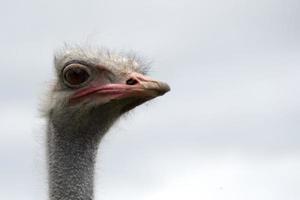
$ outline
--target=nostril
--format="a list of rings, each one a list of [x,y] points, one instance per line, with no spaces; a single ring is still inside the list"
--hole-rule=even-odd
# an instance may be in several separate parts
[[[138,83],[138,81],[132,78],[131,78],[127,80],[126,83],[128,85],[134,85]]]

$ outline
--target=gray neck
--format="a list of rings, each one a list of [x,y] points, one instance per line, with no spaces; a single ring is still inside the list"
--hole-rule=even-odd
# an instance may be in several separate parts
[[[113,108],[118,108],[113,104],[107,104],[106,106],[95,109],[90,109],[85,112],[77,109],[61,111],[65,109],[55,109],[50,112],[48,118],[49,116],[47,135],[47,140],[48,146],[47,151],[49,178],[48,176],[49,186],[49,200],[93,200],[94,178],[94,170],[97,151],[101,139],[119,116],[118,112],[112,112]]]
[[[105,113],[113,113],[102,109],[97,109],[95,110],[91,110],[85,114],[79,114],[70,112],[61,115],[59,112],[55,112],[49,116],[47,137],[48,147],[47,151],[49,176],[49,200],[93,200],[94,169],[97,150],[101,139],[111,126],[117,117],[117,115],[112,114],[101,117]]]
[[[59,132],[53,124],[49,124],[48,131],[48,151],[49,189],[50,200],[93,200],[94,169],[95,161],[98,145],[103,134],[99,134],[99,136],[91,135],[87,137],[84,135],[89,133],[75,133]]]

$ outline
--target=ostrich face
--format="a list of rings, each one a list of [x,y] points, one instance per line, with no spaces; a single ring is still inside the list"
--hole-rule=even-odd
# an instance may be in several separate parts
[[[137,106],[145,102],[158,96],[162,95],[170,90],[167,84],[150,78],[145,76],[146,68],[139,60],[134,57],[127,56],[123,56],[119,54],[113,54],[106,51],[77,48],[69,48],[62,53],[58,53],[55,58],[55,64],[57,75],[57,82],[51,94],[51,105],[49,110],[63,110],[69,112],[86,113],[97,108],[110,108],[104,112],[120,114],[128,111]]]

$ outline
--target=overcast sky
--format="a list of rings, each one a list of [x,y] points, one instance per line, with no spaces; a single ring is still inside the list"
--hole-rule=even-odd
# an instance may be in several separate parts
[[[18,0],[6,1],[0,0],[0,6],[0,46],[1,86],[0,117],[0,199],[15,200],[35,200],[46,199],[44,147],[44,124],[38,111],[44,93],[54,75],[52,63],[54,51],[65,43],[87,43],[124,51],[133,51],[152,62],[151,76],[169,83],[173,90],[166,95],[140,107],[116,124],[101,144],[97,164],[96,199],[109,200],[163,200],[167,199],[214,200],[300,200],[300,88],[300,0],[294,0],[172,0],[139,0],[58,1]]]

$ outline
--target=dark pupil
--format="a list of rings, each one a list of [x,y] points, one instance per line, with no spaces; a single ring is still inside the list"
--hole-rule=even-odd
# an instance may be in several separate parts
[[[65,74],[65,78],[68,83],[72,85],[78,85],[86,81],[89,77],[89,75],[87,71],[81,68],[77,67],[78,68],[72,68],[68,70],[67,71]]]

